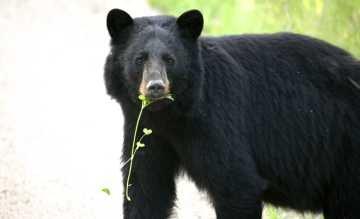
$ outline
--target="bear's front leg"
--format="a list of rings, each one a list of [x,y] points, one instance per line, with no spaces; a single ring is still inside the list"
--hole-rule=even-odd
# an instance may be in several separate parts
[[[129,194],[131,201],[127,200],[125,193],[129,167],[129,162],[123,169],[124,193],[124,200],[123,209],[124,219],[164,219],[169,217],[172,209],[175,196],[175,183],[174,179],[178,168],[178,159],[176,155],[169,145],[152,134],[152,135],[144,137],[145,148],[141,148],[135,155],[130,181]],[[125,140],[123,156],[124,160],[130,157],[131,144],[130,137],[125,135]]]
[[[242,207],[239,207],[239,204],[233,205],[229,202],[224,202],[223,204],[225,205],[219,205],[215,207],[215,208],[217,219],[231,219],[235,218],[240,219],[261,219],[262,217],[262,209],[263,209],[261,201],[258,201],[254,202],[251,200],[249,200],[249,203],[241,202]]]
[[[251,160],[250,156],[247,156],[245,152],[241,153],[243,154],[232,157],[229,155],[227,160],[220,161],[218,167],[212,169],[211,174],[213,177],[211,182],[209,182],[209,189],[214,203],[217,219],[262,219],[262,196],[267,186],[267,182],[258,175],[254,164]]]

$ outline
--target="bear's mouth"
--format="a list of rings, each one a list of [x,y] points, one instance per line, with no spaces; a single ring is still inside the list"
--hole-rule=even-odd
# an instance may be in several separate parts
[[[146,107],[151,111],[159,111],[163,109],[164,109],[171,104],[172,100],[167,98],[165,95],[165,97],[154,99],[156,100],[150,100],[153,102]]]
[[[153,103],[155,103],[163,100],[169,98],[167,97],[172,96],[168,93],[166,94],[164,94],[160,96],[156,95],[152,95],[152,94],[145,95],[147,99]]]
[[[166,107],[172,102],[174,101],[174,99],[170,93],[166,93],[168,94],[158,97],[145,96],[146,100],[147,102],[148,100],[148,104],[147,108],[151,111],[158,111],[165,108]]]

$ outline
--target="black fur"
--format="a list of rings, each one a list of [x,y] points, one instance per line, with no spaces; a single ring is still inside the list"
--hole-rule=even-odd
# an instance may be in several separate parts
[[[323,212],[326,219],[351,219],[360,218],[360,89],[355,85],[360,83],[360,63],[347,52],[323,41],[302,35],[287,33],[260,35],[246,35],[192,39],[182,35],[183,27],[179,27],[174,17],[166,16],[135,18],[133,25],[123,30],[121,43],[112,39],[111,52],[107,59],[105,69],[105,80],[108,93],[121,104],[125,119],[124,161],[129,158],[133,131],[140,104],[136,98],[141,76],[141,68],[134,66],[132,59],[147,41],[156,39],[164,44],[176,59],[176,65],[167,71],[175,101],[158,111],[145,110],[141,126],[153,129],[153,134],[145,139],[147,147],[137,153],[130,192],[133,201],[124,201],[124,219],[147,218],[159,219],[168,217],[175,197],[174,178],[180,170],[186,171],[198,186],[209,193],[218,219],[243,218],[261,219],[262,201],[302,211]],[[129,169],[124,168],[123,172],[125,180]]]

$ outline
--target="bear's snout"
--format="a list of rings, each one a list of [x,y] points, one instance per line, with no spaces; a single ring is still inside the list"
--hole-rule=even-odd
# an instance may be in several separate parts
[[[146,86],[147,96],[152,99],[157,99],[162,97],[165,96],[165,83],[161,80],[152,80],[148,82]]]
[[[159,61],[153,60],[149,60],[151,61],[146,62],[144,66],[141,83],[139,89],[140,94],[144,95],[150,99],[151,100],[159,99],[164,97],[169,94],[170,90],[169,86],[169,82],[166,71],[165,66],[163,66]]]

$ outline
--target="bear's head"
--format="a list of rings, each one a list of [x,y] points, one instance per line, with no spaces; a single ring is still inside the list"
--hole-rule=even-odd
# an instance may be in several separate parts
[[[119,9],[113,9],[108,13],[107,20],[107,25],[108,31],[111,37],[111,51],[107,58],[105,68],[105,81],[107,90],[109,94],[122,103],[127,102],[138,103],[138,95],[143,94],[151,100],[159,99],[169,94],[175,98],[175,102],[184,102],[181,104],[187,104],[192,103],[199,92],[201,82],[202,66],[200,56],[199,37],[203,27],[203,18],[201,13],[197,10],[191,10],[184,13],[177,18],[170,16],[160,16],[133,18],[127,13]]]

